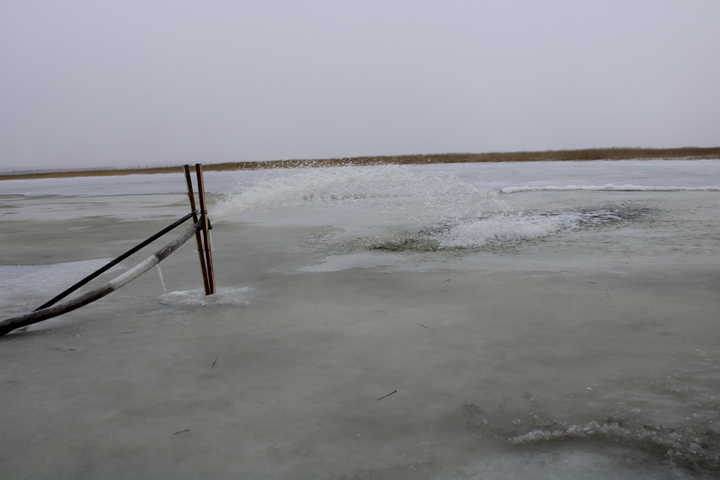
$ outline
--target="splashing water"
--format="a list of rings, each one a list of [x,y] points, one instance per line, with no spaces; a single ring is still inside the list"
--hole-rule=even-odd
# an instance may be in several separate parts
[[[387,223],[409,223],[432,224],[440,221],[457,220],[465,217],[506,210],[505,204],[498,199],[496,192],[489,190],[479,190],[446,172],[414,172],[403,166],[390,165],[381,167],[346,167],[308,170],[259,182],[237,193],[231,194],[217,204],[211,213],[213,219],[217,221],[253,212],[263,212],[284,208],[330,205],[359,204],[376,207]]]
[[[347,228],[364,225],[357,237],[346,243],[353,249],[405,251],[433,251],[471,249],[522,242],[571,231],[611,224],[621,224],[647,213],[643,209],[624,207],[607,207],[579,211],[527,214],[508,207],[493,190],[479,190],[448,172],[415,172],[404,166],[391,165],[380,167],[352,167],[312,169],[259,181],[226,197],[216,205],[211,214],[216,221],[246,214],[291,208],[348,207],[343,211],[345,219],[335,220]],[[359,222],[359,212],[365,212],[363,222]]]
[[[365,240],[365,247],[371,249],[432,251],[478,249],[488,246],[510,245],[525,241],[538,239],[557,234],[613,224],[620,225],[648,214],[648,209],[628,207],[605,207],[591,210],[527,214],[523,212],[507,212],[478,218],[464,219],[458,222],[451,222],[415,232],[406,232],[388,235],[384,238],[373,238]]]

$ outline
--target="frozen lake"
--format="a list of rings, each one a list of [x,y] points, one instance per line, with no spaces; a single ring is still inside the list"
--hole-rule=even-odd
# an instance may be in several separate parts
[[[218,294],[205,298],[194,240],[161,263],[162,272],[150,272],[95,304],[0,338],[0,478],[18,478],[539,479],[684,479],[720,477],[720,220],[720,160],[427,165],[206,173]],[[26,313],[189,211],[182,175],[0,181],[0,319]],[[90,288],[127,270],[175,237],[170,234],[90,284]]]

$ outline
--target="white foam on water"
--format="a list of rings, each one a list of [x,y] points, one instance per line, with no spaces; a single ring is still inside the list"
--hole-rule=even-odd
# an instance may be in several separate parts
[[[472,221],[467,221],[445,231],[440,236],[440,249],[455,248],[476,248],[491,244],[505,244],[537,239],[548,236],[611,223],[621,223],[627,220],[629,209],[602,208],[590,211],[575,211],[540,214],[527,214],[521,213],[501,215]]]
[[[536,239],[572,229],[574,226],[572,214],[557,215],[553,218],[549,217],[514,215],[493,217],[462,223],[443,232],[436,237],[439,242],[438,249],[478,248],[490,244],[504,244]]]
[[[253,290],[249,287],[236,288],[228,287],[218,288],[216,295],[205,295],[204,289],[196,289],[185,291],[173,291],[160,296],[158,300],[162,304],[174,307],[195,308],[200,308],[210,306],[245,306],[250,304],[250,295]]]
[[[596,209],[543,213],[505,212],[483,217],[469,219],[437,225],[417,231],[393,232],[384,236],[369,237],[362,242],[365,248],[374,249],[436,251],[470,249],[482,248],[486,246],[509,245],[578,230],[611,224],[620,225],[645,214],[647,209],[627,207],[605,207]]]

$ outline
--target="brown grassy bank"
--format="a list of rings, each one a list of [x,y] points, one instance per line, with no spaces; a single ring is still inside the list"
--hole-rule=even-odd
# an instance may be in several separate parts
[[[412,155],[357,157],[305,160],[287,160],[231,162],[203,165],[204,171],[220,171],[251,170],[277,168],[322,167],[357,165],[402,164],[406,165],[415,164],[464,163],[499,162],[616,160],[639,159],[720,159],[720,147],[703,148],[695,147],[684,147],[665,149],[624,148],[537,151],[477,153],[420,154]],[[0,175],[0,180],[74,177],[91,176],[107,176],[141,174],[182,173],[182,166],[139,169],[119,169],[64,172],[47,172],[16,175]]]

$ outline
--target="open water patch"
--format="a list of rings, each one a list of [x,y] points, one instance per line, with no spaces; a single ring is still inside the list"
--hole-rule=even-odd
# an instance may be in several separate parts
[[[359,243],[360,247],[370,250],[407,251],[430,252],[435,251],[474,250],[507,246],[569,232],[588,230],[611,226],[617,227],[641,220],[652,212],[650,208],[633,206],[608,206],[604,207],[562,212],[538,212],[534,213],[514,212],[507,212],[456,221],[451,221],[415,231],[397,231],[381,236],[362,239]]]

